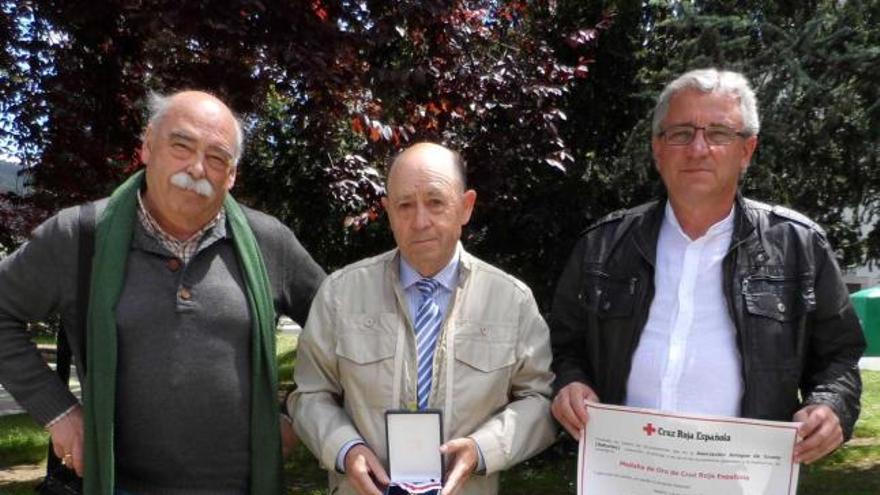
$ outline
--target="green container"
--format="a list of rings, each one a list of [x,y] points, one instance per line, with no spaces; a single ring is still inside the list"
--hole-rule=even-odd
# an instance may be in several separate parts
[[[876,357],[880,356],[880,286],[877,286],[856,292],[850,295],[851,300],[855,310],[859,317],[867,343],[867,348],[865,352],[865,356],[869,356]]]

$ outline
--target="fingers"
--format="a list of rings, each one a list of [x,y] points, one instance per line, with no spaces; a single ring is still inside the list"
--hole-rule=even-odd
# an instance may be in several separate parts
[[[351,469],[347,469],[346,473],[351,483],[357,492],[362,495],[381,495],[381,492],[373,481],[369,469],[368,464],[362,456],[358,456],[355,460]]]
[[[371,450],[364,445],[360,444],[353,447],[349,450],[345,457],[345,463],[346,475],[354,488],[360,495],[383,495],[376,483],[377,480],[383,486],[387,485],[390,481],[381,464]]]
[[[455,495],[459,493],[478,465],[478,455],[476,442],[470,438],[459,438],[451,440],[440,447],[441,453],[450,456],[450,466],[444,486],[441,495]]]
[[[72,452],[72,465],[74,470],[79,477],[84,477],[84,453],[83,438],[84,437],[80,436],[75,444],[74,444]]]
[[[569,385],[561,390],[554,399],[551,405],[551,412],[556,419],[571,436],[577,438],[579,429],[581,428],[578,418],[571,405]]]
[[[449,472],[447,479],[441,492],[441,495],[454,495],[459,493],[465,482],[470,476],[470,472],[466,471],[466,467],[460,463],[456,463]]]
[[[599,399],[596,393],[587,385],[579,382],[572,382],[561,389],[553,401],[551,408],[553,415],[572,437],[579,439],[581,430],[586,426],[588,419],[587,411],[584,402],[585,400],[598,401]]]
[[[579,433],[581,426],[578,421],[576,416],[567,400],[563,400],[555,399],[551,409],[554,416],[562,426],[573,438],[578,439],[580,435]]]
[[[369,467],[374,479],[382,486],[387,486],[390,482],[390,478],[379,460],[375,455],[371,455],[367,460]]]
[[[280,430],[283,458],[287,459],[293,451],[297,443],[298,439],[293,428],[291,419],[287,415],[282,414],[279,419],[280,423]]]
[[[811,435],[814,431],[821,423],[819,415],[811,415],[810,413],[816,406],[806,406],[795,413],[793,420],[801,423],[798,429],[798,436],[802,439],[806,438]]]
[[[820,459],[832,452],[843,443],[843,434],[839,419],[832,409],[825,405],[810,405],[795,413],[794,420],[802,422],[798,432],[801,439],[794,448],[794,461],[808,464]]]
[[[597,396],[592,390],[592,389],[582,384],[578,384],[573,389],[571,394],[569,394],[570,406],[576,417],[581,429],[587,425],[588,417],[585,401],[590,400],[592,401],[597,400]]]
[[[84,462],[83,447],[84,429],[81,408],[77,406],[48,428],[52,441],[54,453],[61,459],[62,464],[73,470],[81,477],[84,472]]]
[[[52,442],[53,452],[57,458],[61,459],[62,463],[66,465],[65,458],[67,455],[68,450],[67,450],[66,446],[63,446],[53,438]]]

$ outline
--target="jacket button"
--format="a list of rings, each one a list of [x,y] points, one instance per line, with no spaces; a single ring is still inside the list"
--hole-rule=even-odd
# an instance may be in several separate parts
[[[764,253],[761,253],[757,254],[756,258],[758,262],[762,262],[766,261],[766,256]]]
[[[169,258],[166,262],[166,266],[171,272],[175,272],[179,270],[181,267],[181,261],[177,258]]]
[[[182,287],[178,292],[178,296],[183,300],[187,301],[191,299],[192,297],[191,291],[187,288],[186,287]]]
[[[777,309],[781,312],[785,312],[786,308],[785,304],[781,302],[780,301],[777,305]]]
[[[367,328],[373,327],[374,323],[374,322],[373,318],[369,318],[369,317],[365,319],[364,324]]]
[[[605,301],[602,306],[602,309],[607,311],[608,310],[611,308],[611,302],[609,301]]]

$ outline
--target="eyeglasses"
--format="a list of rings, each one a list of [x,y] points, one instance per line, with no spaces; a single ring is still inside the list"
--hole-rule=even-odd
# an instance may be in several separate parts
[[[747,137],[749,134],[721,125],[711,125],[703,127],[686,124],[672,126],[662,131],[659,135],[667,145],[678,146],[683,146],[690,145],[694,140],[698,130],[702,130],[705,141],[711,145],[727,145],[731,143],[738,137]]]
[[[176,158],[182,160],[190,160],[199,155],[205,166],[217,172],[227,172],[233,165],[233,161],[231,156],[224,152],[214,149],[210,147],[206,150],[202,150],[200,145],[193,139],[183,139],[171,135],[170,142],[171,155]]]

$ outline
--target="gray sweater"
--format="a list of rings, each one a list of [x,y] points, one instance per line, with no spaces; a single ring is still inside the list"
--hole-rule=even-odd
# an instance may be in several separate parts
[[[126,282],[116,308],[118,339],[118,356],[115,443],[118,486],[129,491],[148,493],[245,493],[250,472],[249,435],[251,322],[241,272],[226,226],[220,223],[204,237],[194,258],[183,267],[137,223],[126,268]],[[78,371],[82,374],[84,338],[77,326],[76,296],[79,207],[65,209],[35,230],[32,240],[0,262],[0,382],[35,419],[44,425],[77,401],[42,360],[30,340],[25,324],[59,312],[70,341]],[[288,228],[272,217],[244,207],[262,252],[272,289],[276,311],[304,324],[313,295],[325,275]],[[98,201],[99,214],[107,200]]]

